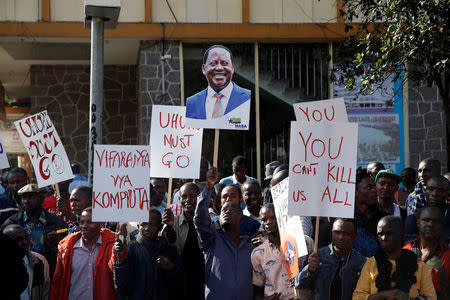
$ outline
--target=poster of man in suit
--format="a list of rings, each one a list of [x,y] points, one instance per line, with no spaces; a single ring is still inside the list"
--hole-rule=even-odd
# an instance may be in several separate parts
[[[203,60],[202,71],[208,83],[208,87],[187,99],[186,108],[186,125],[190,127],[201,128],[209,128],[241,130],[249,130],[250,103],[251,95],[250,90],[241,87],[232,81],[234,70],[232,52],[227,47],[220,45],[213,45],[204,52]]]

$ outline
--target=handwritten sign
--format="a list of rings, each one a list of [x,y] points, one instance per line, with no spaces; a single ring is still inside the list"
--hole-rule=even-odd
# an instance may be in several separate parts
[[[132,221],[138,222],[147,221],[149,217],[150,199],[149,183],[150,179],[150,146],[122,145],[94,145],[93,196],[93,221],[99,221],[104,222],[109,221],[122,223]]]
[[[8,167],[10,167],[9,163],[4,146],[2,141],[0,138],[0,169],[10,168]]]
[[[308,254],[300,216],[293,216],[288,214],[288,198],[289,178],[287,178],[271,188],[271,190],[276,217],[281,239],[281,244],[280,246],[285,258],[283,262],[291,277],[294,277],[298,272],[298,258]]]
[[[150,145],[152,146],[151,165],[151,177],[176,178],[199,178],[202,143],[203,129],[199,128],[188,128],[185,124],[185,114],[186,108],[182,106],[170,106],[154,105],[152,108],[152,120],[150,138]]]
[[[329,99],[325,100],[300,103],[293,104],[296,120],[303,122],[319,123],[326,122],[324,123],[333,122],[348,122],[347,113],[344,98],[338,98],[334,99]]]
[[[311,216],[321,216],[353,218],[357,149],[358,125],[354,123],[335,123],[331,124],[323,123],[291,122],[290,149],[289,176],[289,198],[288,211],[290,215]]]
[[[54,125],[51,121],[46,110],[36,114],[14,122],[15,126],[28,153],[33,166],[39,187],[43,187],[73,178],[71,166],[63,145]]]

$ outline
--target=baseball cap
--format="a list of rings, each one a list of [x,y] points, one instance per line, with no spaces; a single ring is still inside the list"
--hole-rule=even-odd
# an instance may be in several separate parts
[[[386,169],[384,170],[380,170],[376,176],[375,178],[375,182],[381,177],[388,176],[394,179],[399,183],[401,182],[401,176],[397,175],[392,169]]]

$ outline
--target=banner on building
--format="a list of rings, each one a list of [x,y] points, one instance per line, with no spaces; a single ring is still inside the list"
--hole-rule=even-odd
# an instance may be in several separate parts
[[[138,145],[94,145],[93,196],[93,221],[98,221],[105,222],[109,221],[122,223],[131,221],[138,222],[147,222],[149,218],[150,198],[149,184],[150,180],[150,147]]]
[[[10,167],[8,159],[6,153],[5,148],[1,139],[0,140],[0,169],[10,168],[8,167]]]
[[[360,85],[362,78],[361,76],[355,76],[354,90],[348,90],[345,85],[338,82],[333,82],[333,93],[334,97],[344,97],[349,122],[354,122],[359,124],[358,152],[357,165],[364,168],[371,162],[375,160],[383,163],[385,167],[393,169],[396,173],[400,173],[405,166],[405,135],[404,130],[405,126],[404,121],[403,75],[400,71],[400,76],[395,80],[392,74],[385,79],[380,87],[376,89],[370,94],[362,93]],[[368,64],[362,66],[368,71],[369,66]]]
[[[271,188],[271,190],[276,217],[281,239],[281,249],[284,259],[284,264],[287,269],[291,277],[295,276],[298,272],[298,258],[308,254],[300,216],[293,216],[288,214],[288,198],[289,178],[287,178]]]
[[[289,172],[289,196],[288,211],[289,215],[342,217],[353,218],[357,149],[358,124],[352,123],[335,123],[331,124],[323,123],[291,122]]]
[[[304,122],[318,123],[325,122],[348,122],[347,113],[344,98],[337,98],[335,99],[329,99],[318,101],[313,101],[293,104],[295,116],[297,121]]]
[[[63,145],[54,125],[48,115],[46,110],[36,114],[14,122],[17,130],[31,160],[39,187],[43,187],[73,178],[73,175],[70,162],[68,158]]]
[[[199,128],[190,128],[185,125],[185,114],[186,108],[182,106],[170,106],[154,105],[152,108],[152,118],[150,138],[150,145],[152,146],[151,165],[151,177],[176,178],[199,178],[201,154],[202,152],[202,145],[203,129]]]

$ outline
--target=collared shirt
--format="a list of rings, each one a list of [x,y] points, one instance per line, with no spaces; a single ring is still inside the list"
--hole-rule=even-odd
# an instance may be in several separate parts
[[[244,210],[243,209],[243,214],[259,222],[260,222],[260,221],[259,217],[252,215],[248,210],[246,206]]]
[[[239,182],[234,174],[228,177],[222,178],[219,183],[221,184],[228,185],[233,184],[239,187],[239,188],[241,187],[241,183],[239,183]],[[259,183],[259,182],[257,179],[246,175],[246,178],[244,182],[250,180],[251,180],[255,181]]]
[[[102,242],[102,236],[100,235],[93,247],[91,251],[85,246],[81,237],[74,245],[74,249],[73,253],[70,283],[70,287],[68,297],[69,300],[81,299],[86,300],[94,300],[94,273],[95,265],[100,246]]]
[[[419,260],[423,261],[427,267],[430,273],[433,283],[434,287],[436,291],[438,300],[445,300],[450,299],[450,250],[448,246],[444,243],[440,241],[436,249],[432,252],[426,257],[422,257],[422,254],[420,248],[420,236],[413,241],[405,245],[403,249],[408,249],[412,251],[417,255]]]
[[[176,241],[173,245],[169,243],[170,246],[175,246],[177,250],[178,255],[181,255],[183,251],[184,245],[185,245],[189,230],[189,226],[188,222],[184,216],[183,212],[182,214],[178,215],[174,217],[174,223],[173,228],[176,234]]]
[[[40,216],[34,222],[28,217],[26,212],[23,213],[23,226],[29,234],[31,245],[30,250],[35,252],[42,253],[43,252],[44,238],[43,230],[46,223],[46,218],[44,210],[42,210]]]
[[[23,258],[23,262],[26,268],[28,276],[29,276],[28,280],[28,284],[26,289],[24,290],[20,296],[20,300],[29,300],[30,298],[30,289],[32,284],[32,280],[30,277],[30,275],[32,271],[30,267],[30,262],[27,254]]]
[[[207,94],[205,104],[206,115],[206,119],[211,119],[212,117],[212,113],[213,113],[216,100],[216,97],[213,96],[217,93],[209,86],[208,86],[207,90]],[[233,89],[233,85],[231,81],[230,81],[228,85],[223,89],[220,92],[218,92],[224,96],[221,99],[222,109],[224,114]]]
[[[238,300],[253,300],[252,276],[251,253],[254,246],[248,242],[248,236],[241,236],[237,245],[222,229],[217,230],[209,216],[208,208],[210,203],[211,191],[205,188],[199,196],[194,218],[194,224],[198,234],[199,245],[204,254],[205,260],[205,296],[206,300]]]
[[[426,195],[424,187],[421,182],[418,182],[415,187],[414,191],[407,197],[406,202],[407,214],[408,216],[415,213],[418,209],[420,209],[424,207],[426,203]]]
[[[264,296],[268,297],[276,293],[281,293],[280,299],[292,299],[295,297],[293,288],[291,288],[290,278],[282,262],[282,255],[279,249],[266,238],[263,243],[254,249],[251,256],[251,260],[253,268],[252,281],[253,285],[261,287],[264,287]]]

